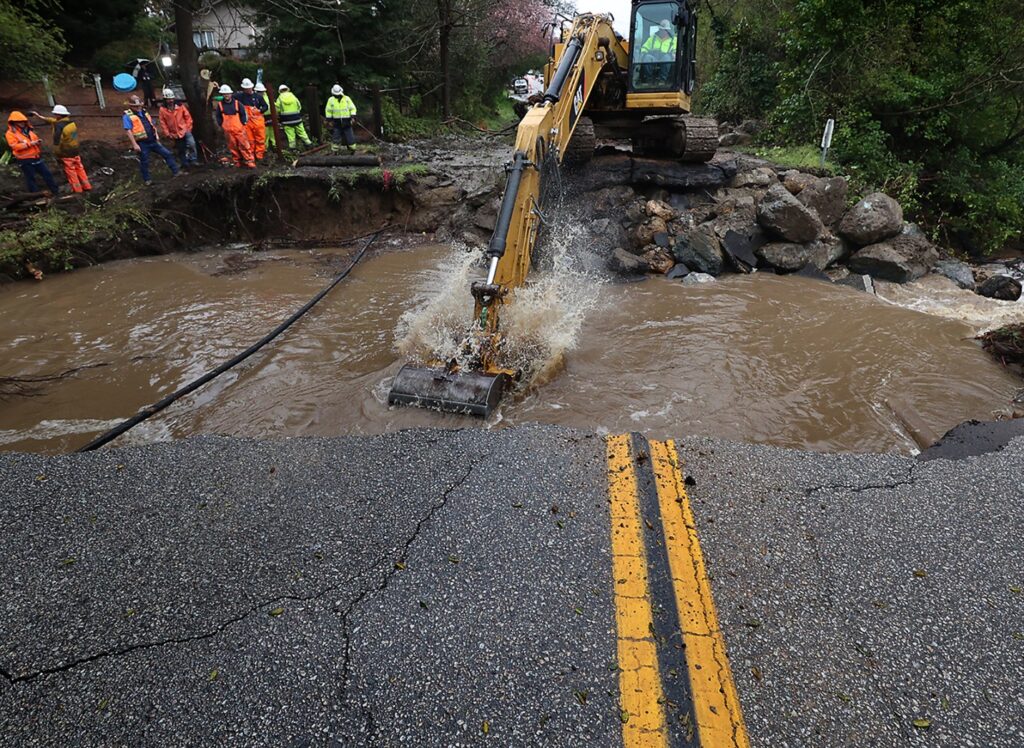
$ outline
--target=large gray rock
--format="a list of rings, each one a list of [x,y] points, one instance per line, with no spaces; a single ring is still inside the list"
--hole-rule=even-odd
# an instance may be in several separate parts
[[[613,215],[620,212],[637,197],[632,187],[625,185],[610,186],[591,193],[589,202],[593,214],[600,216],[607,215]]]
[[[1010,276],[1002,275],[996,275],[987,279],[978,287],[977,292],[980,295],[998,300],[1009,301],[1015,301],[1019,300],[1022,294],[1022,286],[1020,282]]]
[[[814,211],[826,226],[833,226],[840,220],[846,207],[848,188],[847,180],[841,177],[834,177],[827,179],[816,179],[802,189],[797,197],[802,204]]]
[[[645,261],[639,257],[621,248],[616,248],[609,257],[607,262],[608,268],[614,272],[624,275],[639,275],[647,272],[649,268]]]
[[[785,272],[795,272],[809,263],[811,253],[807,245],[803,244],[784,242],[770,242],[754,250],[757,257],[765,263]]]
[[[935,247],[922,236],[901,234],[886,241],[868,246],[856,252],[848,264],[853,272],[867,274],[875,278],[900,283],[905,283],[918,279],[930,271],[938,261],[939,255]]]
[[[676,259],[686,265],[693,271],[714,276],[721,274],[724,268],[726,259],[720,245],[720,240],[710,226],[702,225],[676,238],[674,253]]]
[[[697,286],[715,282],[715,277],[709,274],[699,272],[695,272],[689,274],[683,278],[682,285],[687,286]]]
[[[933,271],[955,282],[961,288],[971,290],[975,289],[975,280],[972,268],[966,263],[954,260],[944,260],[937,263]]]
[[[782,184],[776,184],[769,189],[757,207],[757,221],[771,233],[788,242],[803,243],[813,241],[823,233],[824,227],[817,215],[801,203]]]
[[[808,248],[810,252],[809,262],[819,270],[824,270],[847,258],[849,254],[848,245],[839,237],[827,233],[819,239],[809,243]]]
[[[791,170],[781,174],[782,183],[791,194],[797,195],[802,192],[805,188],[816,182],[819,179],[813,175],[802,172],[798,170]]]
[[[719,146],[724,147],[741,146],[748,145],[753,142],[753,137],[750,133],[732,132],[719,137]]]
[[[731,183],[731,187],[735,188],[754,187],[767,187],[778,182],[778,178],[774,170],[769,167],[757,167],[757,168],[739,173],[734,178]]]
[[[835,284],[849,287],[874,295],[875,293],[874,283],[870,275],[853,273],[833,281]]]
[[[846,213],[839,225],[838,231],[842,236],[858,246],[865,246],[879,243],[900,233],[903,226],[903,210],[897,201],[882,193],[873,193],[860,201]]]
[[[587,231],[591,235],[593,243],[601,247],[609,248],[619,246],[624,246],[628,241],[627,231],[617,222],[606,218],[593,220],[587,227]]]

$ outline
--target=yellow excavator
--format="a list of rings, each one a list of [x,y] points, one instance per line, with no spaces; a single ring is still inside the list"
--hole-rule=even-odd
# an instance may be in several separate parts
[[[487,417],[497,406],[506,388],[523,374],[502,364],[501,308],[515,302],[515,290],[526,282],[553,182],[558,182],[559,164],[584,162],[593,156],[597,139],[631,140],[634,153],[697,162],[710,160],[718,144],[717,121],[690,115],[696,63],[697,17],[692,0],[661,1],[633,0],[629,41],[616,34],[611,15],[581,14],[565,27],[544,73],[547,86],[542,99],[529,108],[518,127],[513,159],[506,168],[508,176],[493,235],[487,247],[488,268],[486,279],[472,282],[470,291],[475,302],[473,322],[460,346],[463,354],[447,361],[430,361],[427,366],[405,365],[396,376],[389,394],[389,404],[404,404]]]

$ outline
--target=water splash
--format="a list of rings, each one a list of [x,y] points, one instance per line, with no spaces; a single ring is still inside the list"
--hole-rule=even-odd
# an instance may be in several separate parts
[[[563,220],[544,236],[539,250],[545,255],[544,269],[532,271],[527,284],[514,292],[514,298],[502,309],[501,324],[503,342],[499,364],[523,372],[521,387],[528,390],[555,377],[563,366],[566,354],[575,347],[586,315],[597,304],[602,277],[593,271],[596,264],[584,223],[576,220]],[[487,262],[482,254],[457,245],[450,255],[428,274],[419,294],[419,303],[402,317],[398,325],[397,348],[403,356],[420,363],[436,360],[465,362],[469,356],[464,349],[467,332],[472,326],[473,301],[469,293],[470,282],[483,277]]]

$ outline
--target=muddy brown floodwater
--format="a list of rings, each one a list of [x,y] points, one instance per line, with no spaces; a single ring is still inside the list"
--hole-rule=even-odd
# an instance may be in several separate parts
[[[120,438],[117,444],[128,445],[208,433],[267,437],[378,432],[420,426],[492,428],[535,421],[609,431],[639,430],[656,436],[701,434],[815,450],[910,451],[915,447],[905,423],[939,434],[967,418],[990,418],[1013,398],[1022,384],[1019,377],[995,364],[970,338],[977,327],[901,307],[856,291],[796,277],[733,276],[697,289],[659,278],[631,284],[593,283],[594,300],[562,369],[551,380],[504,406],[490,422],[386,405],[386,388],[402,362],[394,346],[399,317],[437,274],[430,271],[451,249],[426,245],[417,249],[379,249],[311,313],[254,358]],[[88,366],[57,381],[39,384],[32,397],[16,396],[0,400],[0,449],[55,453],[71,450],[251,344],[316,292],[343,263],[347,253],[317,250],[242,255],[219,252],[124,261],[0,289],[0,377],[49,375]]]

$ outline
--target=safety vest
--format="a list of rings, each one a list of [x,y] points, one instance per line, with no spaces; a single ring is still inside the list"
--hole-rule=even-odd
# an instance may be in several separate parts
[[[226,130],[242,130],[246,121],[244,105],[237,99],[234,99],[230,102],[222,101],[216,102],[215,106],[220,114],[221,125]]]
[[[276,103],[279,117],[281,124],[288,125],[295,125],[302,123],[301,110],[301,104],[298,98],[290,91],[284,91],[279,96]]]
[[[652,52],[664,54],[675,54],[677,43],[676,36],[672,35],[667,38],[662,38],[656,33],[645,41],[641,48],[641,52]]]
[[[135,112],[126,109],[125,115],[131,128],[124,128],[130,131],[136,141],[148,139],[148,135],[142,118]],[[147,114],[143,114],[149,122],[151,128],[155,131],[152,121]]]
[[[16,159],[33,160],[41,157],[40,139],[31,128],[24,129],[14,126],[9,126],[6,135],[6,139],[13,155]]]
[[[325,112],[326,119],[339,119],[350,118],[356,115],[357,111],[354,103],[349,96],[344,95],[340,97],[331,96],[327,101]]]

